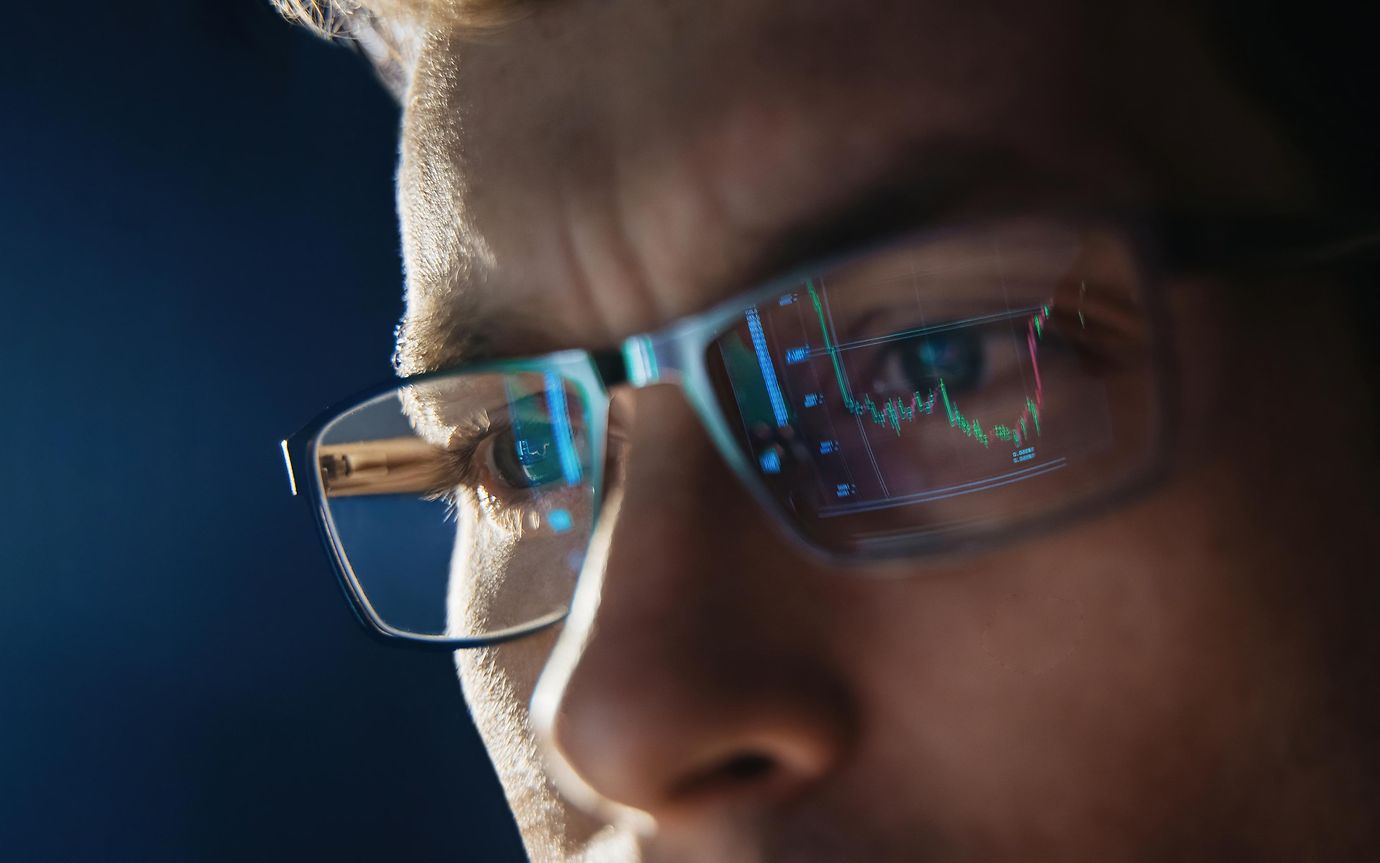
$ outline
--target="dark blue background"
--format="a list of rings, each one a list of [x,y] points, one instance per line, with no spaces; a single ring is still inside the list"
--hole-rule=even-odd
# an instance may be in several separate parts
[[[377,646],[354,621],[335,586],[304,506],[289,496],[276,443],[331,400],[388,376],[391,329],[402,308],[392,186],[397,110],[358,59],[283,24],[263,1],[137,2],[10,5],[0,61],[0,350],[4,395],[0,420],[0,858],[7,860],[519,860],[514,830],[465,714],[448,657]]]

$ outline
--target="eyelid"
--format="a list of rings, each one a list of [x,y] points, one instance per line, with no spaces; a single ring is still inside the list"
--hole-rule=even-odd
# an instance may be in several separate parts
[[[886,363],[897,361],[903,345],[909,344],[910,339],[897,339],[897,340],[883,344],[877,352],[874,359],[869,365],[867,370],[869,374],[875,375]],[[994,322],[978,324],[973,328],[977,333],[984,352],[989,348],[989,343],[999,336],[1005,338],[1009,335],[1004,331],[997,335],[994,330]],[[943,327],[949,321],[942,321],[937,323],[930,322],[928,327]],[[919,329],[918,324],[910,327],[897,328],[896,332],[903,332],[909,329]]]
[[[495,423],[490,417],[485,425],[459,428],[452,433],[448,446],[440,451],[443,461],[442,469],[435,483],[425,494],[427,500],[440,500],[450,497],[460,485],[477,486],[478,468],[476,457],[480,448],[487,440],[507,427],[505,423]]]
[[[463,485],[472,488],[485,487],[489,497],[501,502],[506,506],[517,506],[522,504],[521,496],[529,492],[531,488],[509,485],[500,477],[495,477],[496,482],[492,484],[485,481],[488,477],[480,475],[497,469],[490,463],[481,466],[481,462],[489,462],[493,456],[482,453],[486,444],[493,447],[493,440],[514,427],[508,421],[496,422],[491,421],[489,425],[482,429],[467,430],[462,436],[453,437],[453,449],[447,451],[452,467],[447,479],[433,493],[432,499],[441,499],[453,494],[458,486]]]

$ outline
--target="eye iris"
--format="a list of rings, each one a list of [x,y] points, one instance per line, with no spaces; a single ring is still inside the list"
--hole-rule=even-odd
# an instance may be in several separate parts
[[[972,390],[980,385],[985,369],[982,340],[971,328],[960,328],[948,332],[936,333],[905,343],[900,348],[902,367],[909,380],[917,390],[934,389],[942,378],[948,391],[958,393]]]
[[[527,423],[521,436],[515,435],[511,429],[500,434],[494,442],[493,459],[495,469],[502,481],[514,488],[529,488],[547,484],[562,476],[561,462],[557,455],[556,444],[550,426]]]

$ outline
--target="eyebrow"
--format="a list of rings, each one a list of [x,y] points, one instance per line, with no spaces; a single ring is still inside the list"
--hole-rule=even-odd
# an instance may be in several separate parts
[[[419,301],[409,300],[409,307],[397,332],[394,365],[399,374],[406,377],[502,358],[534,355],[550,351],[559,339],[543,321],[517,306],[507,305],[484,294],[482,284],[469,283],[460,285],[447,285],[442,296],[425,297]]]
[[[929,140],[915,146],[901,148],[868,178],[842,193],[834,204],[760,231],[745,266],[707,287],[705,308],[766,282],[907,232],[945,224],[1026,212],[1085,208],[1090,195],[1074,179],[1038,166],[1013,149],[954,138]],[[523,309],[478,294],[479,286],[470,286],[453,299],[455,307],[416,336],[436,342],[420,365],[410,364],[408,374],[501,358],[529,355],[566,347],[552,328]],[[592,350],[608,345],[582,345]],[[399,357],[405,352],[400,340]]]
[[[1090,196],[1074,179],[1040,166],[1016,150],[961,138],[930,139],[899,150],[868,177],[847,190],[835,204],[772,229],[759,241],[760,250],[737,283],[742,289],[886,240],[910,231],[1027,212],[1054,212],[1087,208]]]

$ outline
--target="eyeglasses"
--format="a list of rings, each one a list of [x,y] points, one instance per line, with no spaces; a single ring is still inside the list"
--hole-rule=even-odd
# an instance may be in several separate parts
[[[305,489],[347,595],[363,622],[379,634],[449,649],[492,644],[540,630],[564,618],[601,508],[611,387],[678,384],[723,459],[774,522],[805,549],[840,563],[941,553],[990,545],[1103,504],[1154,476],[1167,446],[1169,385],[1156,304],[1131,243],[1116,229],[1046,220],[1017,220],[925,233],[799,272],[608,351],[569,350],[536,357],[487,362],[392,382],[327,412],[282,445],[294,493]]]

